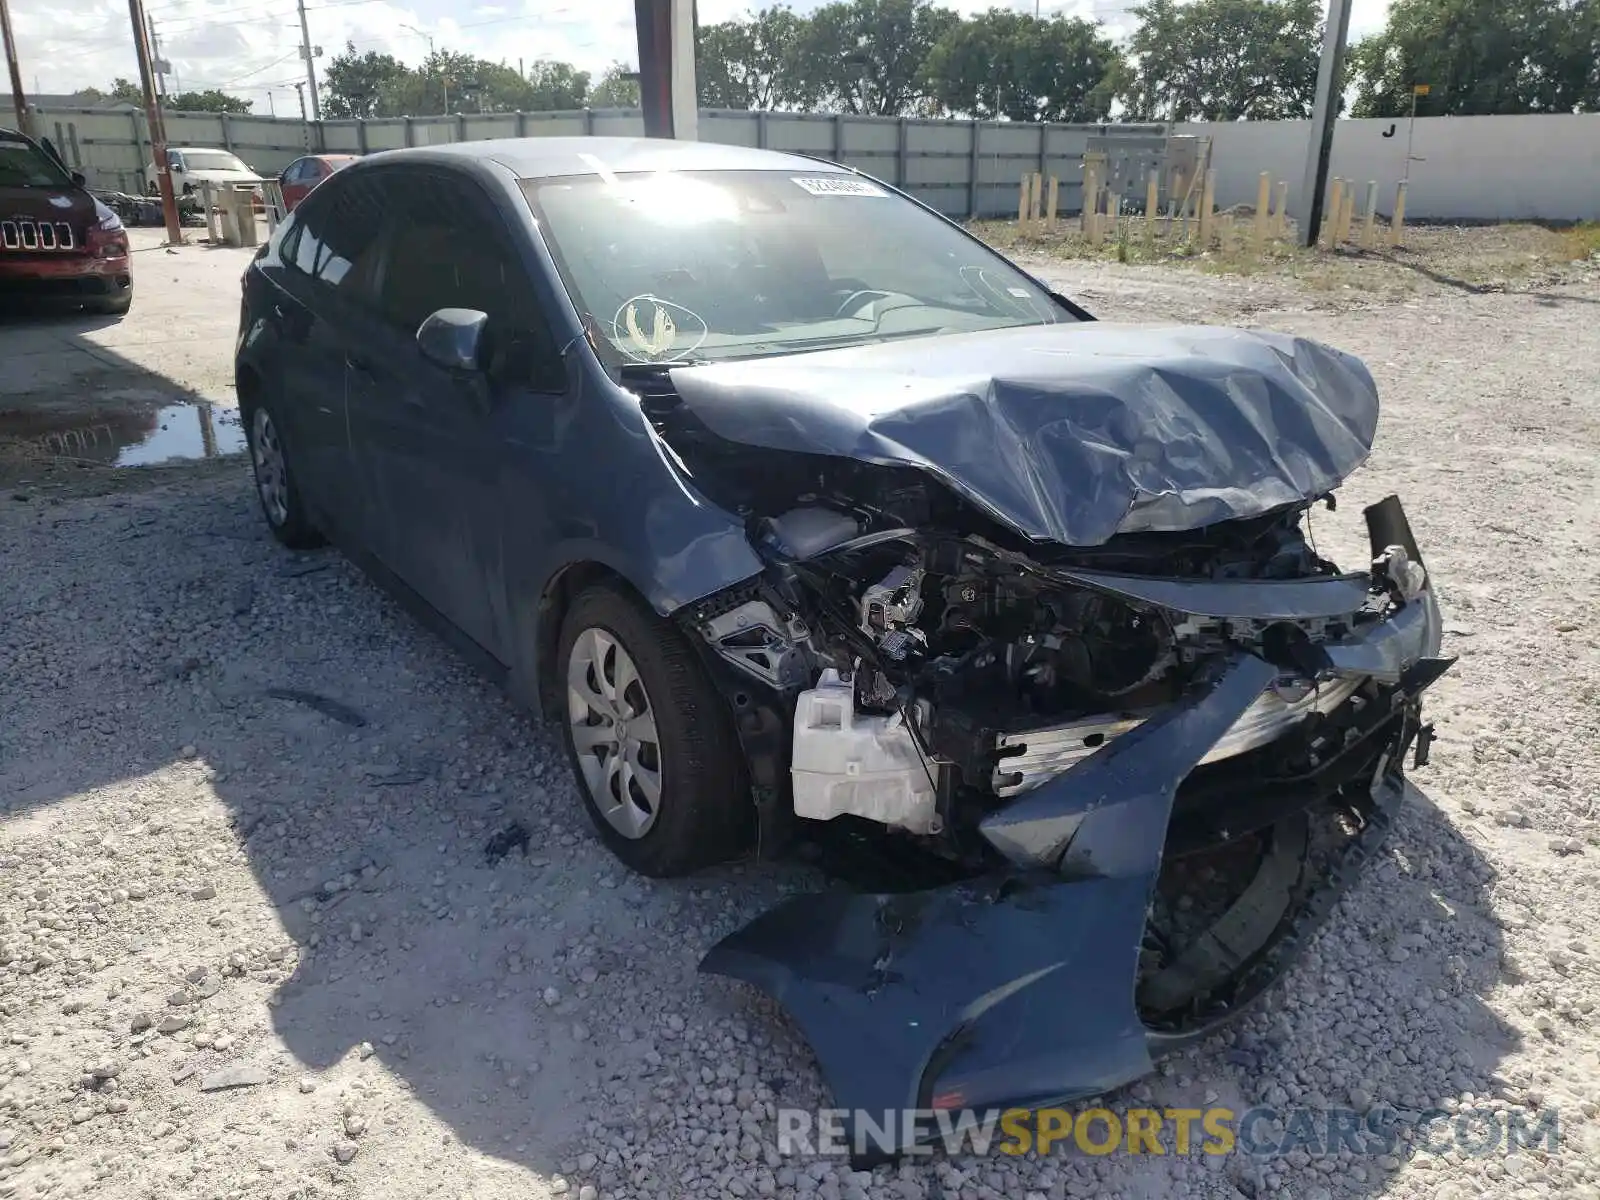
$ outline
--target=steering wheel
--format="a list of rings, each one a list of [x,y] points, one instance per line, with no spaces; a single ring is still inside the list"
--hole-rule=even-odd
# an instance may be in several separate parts
[[[835,318],[844,317],[853,306],[864,297],[878,298],[887,297],[889,293],[876,289],[863,289],[851,292],[840,305],[836,311]]]

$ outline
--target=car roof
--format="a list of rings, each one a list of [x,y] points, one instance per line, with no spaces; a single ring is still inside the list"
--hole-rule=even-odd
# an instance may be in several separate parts
[[[367,156],[364,161],[431,160],[442,158],[491,159],[525,179],[610,172],[722,170],[749,170],[841,172],[844,168],[802,156],[735,145],[647,138],[603,137],[531,137],[454,143],[383,152]]]

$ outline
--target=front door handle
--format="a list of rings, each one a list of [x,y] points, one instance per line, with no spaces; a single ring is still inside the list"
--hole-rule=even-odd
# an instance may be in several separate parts
[[[347,352],[345,361],[348,367],[368,376],[373,376],[372,366],[364,358]]]

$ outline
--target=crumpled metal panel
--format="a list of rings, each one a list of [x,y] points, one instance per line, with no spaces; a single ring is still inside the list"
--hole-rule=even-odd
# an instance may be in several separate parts
[[[737,443],[924,468],[999,521],[1032,539],[1078,546],[1100,545],[1118,533],[1184,530],[1255,515],[1328,492],[1365,460],[1375,437],[1379,405],[1373,378],[1358,358],[1309,340],[1271,333],[1208,327],[1152,327],[1088,322],[1020,328],[675,369],[671,378],[684,403],[716,434]]]
[[[1018,865],[1018,871],[951,888],[903,895],[831,893],[793,897],[716,944],[703,959],[700,970],[745,980],[775,997],[798,1023],[816,1054],[837,1107],[877,1116],[888,1110],[1055,1101],[1095,1094],[1143,1075],[1151,1068],[1146,1032],[1134,1004],[1134,986],[1148,900],[1158,873],[1175,790],[1212,744],[1258,696],[1277,671],[1259,658],[1241,654],[1216,680],[1066,773],[985,820],[981,832]]]

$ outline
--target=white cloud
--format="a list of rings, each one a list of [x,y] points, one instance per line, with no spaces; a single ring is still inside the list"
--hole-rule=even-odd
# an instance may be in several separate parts
[[[312,43],[323,47],[322,65],[352,40],[359,51],[377,50],[415,65],[427,55],[429,34],[437,47],[516,65],[543,59],[566,60],[597,75],[613,61],[636,61],[632,0],[558,0],[554,6],[537,0],[506,0],[467,6],[444,0],[307,0]],[[220,88],[252,101],[257,111],[295,111],[294,82],[305,75],[298,52],[299,25],[293,0],[150,0],[150,13],[175,74],[167,79],[171,90]],[[24,85],[48,93],[70,92],[88,86],[107,88],[115,77],[138,78],[127,9],[121,0],[11,0]],[[1041,0],[1041,10],[1101,19],[1117,34],[1131,29],[1133,0]],[[736,17],[771,0],[700,0],[699,15],[704,24]],[[1353,0],[1352,38],[1382,27],[1388,0]],[[950,7],[969,15],[997,5],[994,0],[946,0]],[[1033,0],[1012,0],[1008,7],[1029,11]],[[796,0],[796,9],[815,8],[820,0]]]

